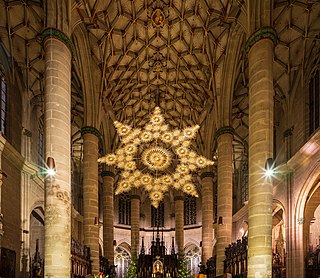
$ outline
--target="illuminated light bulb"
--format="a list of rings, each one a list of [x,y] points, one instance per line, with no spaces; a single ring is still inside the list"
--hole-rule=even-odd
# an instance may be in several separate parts
[[[174,130],[173,133],[174,136],[177,137],[180,135],[180,131],[178,130]]]
[[[173,146],[177,146],[181,143],[177,140],[173,140],[172,143]]]
[[[153,135],[154,138],[156,139],[160,137],[160,133],[159,132],[155,132]]]
[[[125,163],[125,167],[127,170],[131,170],[132,171],[136,169],[136,165],[135,162],[130,161],[130,162]]]
[[[129,155],[125,157],[125,160],[128,161],[132,161],[133,160],[133,156],[129,156]]]
[[[117,164],[119,168],[125,168],[125,163],[123,162],[118,162],[118,164]]]
[[[149,124],[148,125],[147,124],[145,128],[147,131],[151,131],[153,128],[153,126]]]
[[[189,174],[188,174],[184,176],[184,178],[186,181],[190,181],[192,178],[193,177]]]
[[[272,169],[266,169],[265,172],[265,176],[269,177],[273,176],[274,172],[274,170]]]
[[[135,145],[139,145],[141,141],[139,138],[135,138],[133,141],[134,146]]]
[[[181,156],[185,156],[187,153],[187,149],[184,147],[181,147],[177,148],[177,154]]]
[[[177,180],[181,177],[180,173],[174,173],[173,176],[174,179]]]
[[[193,164],[189,164],[191,165],[188,165],[189,170],[192,171],[196,170],[197,167]]]
[[[141,141],[146,142],[150,142],[153,138],[151,133],[146,131],[144,132],[140,135],[140,137]]]
[[[147,184],[151,183],[152,179],[150,175],[145,174],[141,176],[141,182],[146,185]]]
[[[125,172],[122,173],[122,177],[125,178],[131,177],[130,176],[130,172],[125,171]]]
[[[137,179],[133,176],[130,176],[128,179],[129,182],[132,183]]]
[[[153,188],[151,184],[149,184],[145,185],[146,192],[147,191],[151,191]]]
[[[141,172],[138,170],[136,171],[134,171],[133,175],[137,178],[141,176]]]
[[[163,134],[161,138],[162,141],[166,143],[170,143],[173,139],[173,135],[171,133],[167,132]]]
[[[173,187],[177,190],[181,188],[181,184],[179,182],[175,182],[173,185]]]
[[[160,130],[163,131],[163,132],[168,130],[168,126],[166,125],[161,125]]]
[[[118,157],[118,161],[121,162],[125,160],[125,156],[123,155],[119,155]]]
[[[50,168],[46,170],[47,174],[52,177],[54,176],[56,172],[55,169],[52,169]]]
[[[184,147],[189,147],[190,145],[190,141],[183,141],[182,144]]]
[[[197,156],[195,152],[191,151],[189,154],[190,157],[195,158]]]

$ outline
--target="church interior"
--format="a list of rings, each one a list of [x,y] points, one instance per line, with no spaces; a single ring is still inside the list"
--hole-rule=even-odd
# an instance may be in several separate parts
[[[297,278],[320,277],[320,1],[314,0],[0,0],[0,277],[22,277],[80,278],[89,277],[138,278],[237,277],[260,278]]]

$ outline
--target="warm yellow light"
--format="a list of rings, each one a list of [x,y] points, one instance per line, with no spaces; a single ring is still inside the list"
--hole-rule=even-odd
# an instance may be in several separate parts
[[[131,190],[132,186],[138,188],[142,186],[149,194],[152,205],[157,207],[159,203],[163,198],[163,193],[168,191],[169,185],[178,190],[182,188],[185,193],[198,196],[195,187],[191,182],[192,178],[190,171],[205,167],[214,163],[190,150],[191,141],[196,136],[199,126],[186,127],[182,131],[177,129],[170,131],[169,127],[164,123],[165,119],[161,114],[160,108],[156,107],[150,118],[150,122],[142,130],[138,128],[133,129],[129,126],[116,121],[114,124],[120,137],[121,147],[117,150],[115,154],[109,154],[104,157],[99,158],[98,162],[105,163],[109,165],[115,165],[119,168],[124,170],[121,175],[123,179],[119,181],[115,194],[119,194]],[[175,171],[171,174],[167,174],[174,165],[172,162],[173,158],[177,159],[177,165]],[[142,166],[134,161],[141,161],[143,168],[137,169]]]

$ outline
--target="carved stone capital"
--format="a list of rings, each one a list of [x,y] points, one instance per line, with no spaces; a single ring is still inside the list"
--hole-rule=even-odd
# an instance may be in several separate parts
[[[59,30],[54,28],[46,28],[42,33],[40,37],[40,42],[43,44],[46,40],[51,38],[56,39],[60,41],[66,45],[70,51],[73,57],[73,48],[72,43],[68,36],[66,34]]]
[[[276,46],[278,42],[277,34],[275,30],[273,28],[269,27],[263,27],[254,32],[248,39],[245,46],[245,51],[247,55],[254,44],[263,39],[268,39],[273,42],[274,46]]]
[[[101,135],[101,133],[96,128],[89,126],[85,126],[87,127],[83,127],[81,130],[81,135],[83,136],[85,134],[92,134],[98,136],[96,137],[100,137]]]

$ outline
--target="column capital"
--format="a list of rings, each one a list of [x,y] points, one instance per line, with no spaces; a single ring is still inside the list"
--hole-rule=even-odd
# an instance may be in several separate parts
[[[89,126],[86,126],[82,128],[81,131],[81,135],[83,136],[85,134],[92,134],[99,138],[101,135],[100,131],[93,127]]]
[[[206,171],[208,172],[203,172],[200,176],[201,179],[203,179],[207,177],[209,177],[214,178],[214,174],[215,176],[214,172],[210,171]]]
[[[278,42],[277,34],[275,30],[271,27],[262,27],[254,32],[248,39],[245,45],[245,51],[247,55],[252,47],[254,45],[261,40],[266,39],[268,39],[273,42],[274,46],[276,46]]]
[[[229,126],[224,126],[226,127],[222,127],[217,130],[216,130],[215,134],[215,138],[217,138],[221,135],[227,133],[231,134],[233,135],[235,131],[234,128],[233,128]]]
[[[108,177],[113,177],[116,175],[111,171],[101,171],[101,177],[105,177],[110,176]]]
[[[73,46],[71,41],[67,35],[61,31],[55,28],[50,27],[50,28],[45,29],[40,36],[40,41],[43,45],[46,40],[51,38],[56,39],[60,41],[67,46],[68,50],[69,49],[72,56],[73,58]]]

